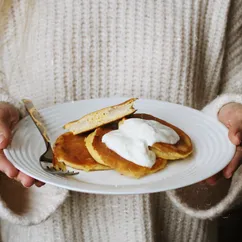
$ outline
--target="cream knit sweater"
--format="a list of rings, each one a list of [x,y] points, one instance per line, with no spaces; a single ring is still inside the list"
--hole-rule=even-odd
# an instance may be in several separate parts
[[[101,97],[124,96],[135,96],[162,100],[181,104],[204,110],[208,114],[216,118],[218,110],[226,103],[233,101],[242,102],[242,1],[218,0],[92,0],[36,0],[26,13],[26,0],[15,0],[8,17],[8,22],[1,37],[0,69],[2,74],[0,85],[0,99],[12,103],[22,110],[18,100],[24,97],[31,98],[39,109],[66,101]],[[40,189],[35,188],[27,189],[1,175],[0,194],[1,241],[38,242],[66,241],[71,242],[81,241],[88,242],[150,242],[154,241],[185,242],[216,241],[216,217],[240,202],[242,187],[242,169],[238,169],[232,181],[221,180],[217,186],[196,185],[170,192],[147,195],[111,196],[93,195],[71,192],[47,185]]]

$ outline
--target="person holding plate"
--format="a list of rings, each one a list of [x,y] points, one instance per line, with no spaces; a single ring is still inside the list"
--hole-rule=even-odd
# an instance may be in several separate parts
[[[241,142],[242,134],[242,1],[222,0],[155,1],[95,0],[52,0],[34,1],[0,0],[0,27],[0,149],[6,148],[11,141],[11,131],[21,118],[26,115],[21,99],[27,97],[34,101],[38,109],[69,101],[102,97],[127,96],[154,99],[176,103],[198,109],[220,121],[228,127],[228,138],[238,148],[235,156],[226,168],[218,174],[199,184],[176,190],[153,194],[121,196],[109,196],[72,192],[49,185],[42,186],[43,184],[17,170],[6,158],[2,150],[0,154],[0,168],[2,172],[0,184],[0,201],[1,237],[2,241],[131,241],[174,241],[217,241],[216,234],[217,218],[226,211],[241,203],[242,181],[242,170],[239,166],[242,158]]]

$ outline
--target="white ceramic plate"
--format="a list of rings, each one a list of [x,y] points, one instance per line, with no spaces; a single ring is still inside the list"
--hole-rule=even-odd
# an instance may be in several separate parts
[[[107,171],[85,172],[81,171],[78,175],[70,177],[61,177],[50,174],[42,170],[39,164],[38,160],[40,156],[45,150],[45,146],[41,136],[29,117],[24,118],[17,126],[11,145],[8,149],[4,151],[8,159],[21,171],[37,179],[46,183],[76,191],[83,192],[101,194],[136,194],[158,192],[182,187],[190,185],[205,179],[215,174],[224,168],[232,158],[236,149],[230,142],[227,136],[228,132],[226,128],[216,120],[205,115],[201,112],[184,106],[159,101],[149,100],[137,100],[135,106],[138,110],[137,113],[147,113],[167,121],[175,125],[184,131],[191,137],[194,147],[194,154],[186,160],[169,162],[168,165],[164,170],[137,180],[125,177],[114,171]],[[57,105],[40,111],[52,142],[53,144],[56,138],[66,131],[62,128],[65,123],[75,120],[88,113],[108,106],[117,104],[126,100],[123,98],[114,98],[110,99],[97,99],[74,102]]]

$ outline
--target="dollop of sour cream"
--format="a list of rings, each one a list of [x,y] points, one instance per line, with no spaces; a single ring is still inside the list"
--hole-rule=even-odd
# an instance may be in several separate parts
[[[153,151],[149,150],[149,146],[152,146],[154,143],[161,142],[169,144],[174,144],[178,142],[180,138],[178,134],[171,128],[153,120],[147,120],[137,118],[133,118],[125,120],[120,126],[118,130],[111,131],[102,137],[102,142],[110,149],[125,159],[130,161],[140,166],[152,168],[156,161],[156,156]]]

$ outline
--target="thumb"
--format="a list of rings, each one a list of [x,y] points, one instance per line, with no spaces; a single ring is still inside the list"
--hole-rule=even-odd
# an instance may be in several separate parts
[[[0,119],[0,149],[3,149],[7,147],[10,142],[11,138],[11,134],[10,125],[7,120]]]
[[[242,127],[239,126],[241,125],[235,125],[231,127],[230,126],[229,133],[229,138],[231,142],[235,145],[240,145],[240,144],[242,140]]]
[[[7,147],[10,142],[11,138],[11,130],[13,127],[17,122],[19,118],[19,114],[16,108],[11,105],[12,104],[4,103],[0,103],[0,149],[3,149]]]

